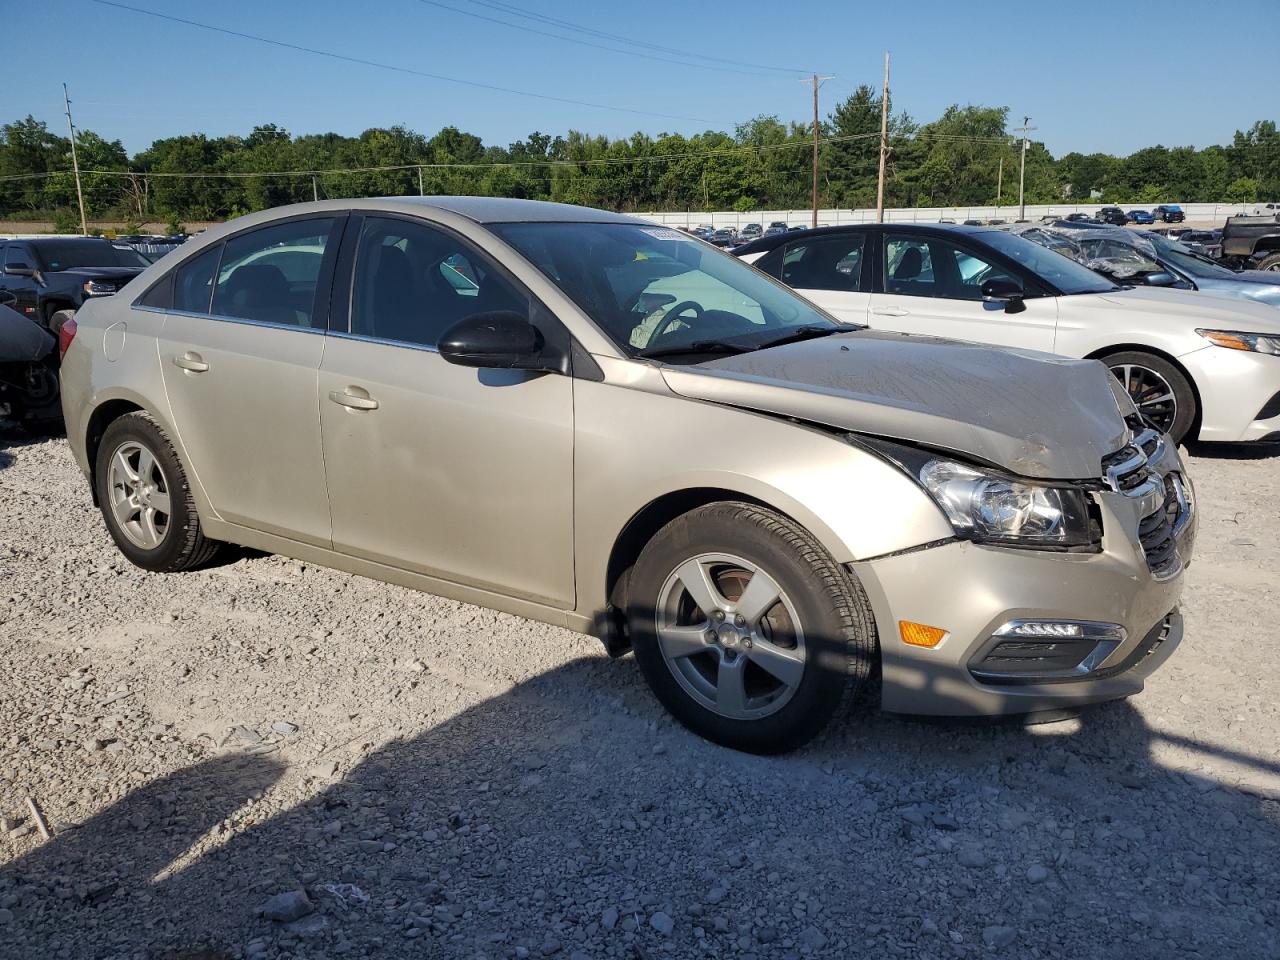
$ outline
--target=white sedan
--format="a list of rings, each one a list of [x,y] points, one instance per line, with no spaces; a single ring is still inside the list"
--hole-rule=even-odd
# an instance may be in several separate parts
[[[843,320],[901,332],[981,342],[1102,360],[1122,382],[1145,417],[1176,440],[1229,441],[1280,440],[1280,314],[1272,307],[1190,291],[1121,287],[1062,255],[1001,230],[947,225],[887,224],[820,229],[763,238],[733,252]]]

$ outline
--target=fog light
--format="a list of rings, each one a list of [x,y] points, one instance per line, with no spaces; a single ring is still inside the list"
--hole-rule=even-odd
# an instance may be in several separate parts
[[[993,633],[996,637],[1017,637],[1035,640],[1070,640],[1077,639],[1123,641],[1127,635],[1123,626],[1104,622],[1053,620],[1013,620],[1005,623]]]
[[[909,621],[899,621],[901,639],[908,645],[930,648],[938,646],[947,635],[947,631],[937,627]]]

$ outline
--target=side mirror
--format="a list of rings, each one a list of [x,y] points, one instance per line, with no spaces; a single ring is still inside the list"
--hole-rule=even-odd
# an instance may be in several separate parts
[[[1144,285],[1151,286],[1165,287],[1172,286],[1178,283],[1178,278],[1169,271],[1158,271],[1141,276],[1141,281]]]
[[[3,273],[7,275],[31,277],[34,276],[35,271],[30,265],[20,262],[14,262],[10,263],[6,263],[3,268]]]
[[[1002,302],[1006,312],[1015,313],[1026,309],[1023,300],[1025,292],[1021,283],[1015,279],[1004,277],[995,277],[985,281],[980,288],[983,300],[987,302]]]
[[[509,311],[494,311],[472,315],[453,325],[439,339],[437,350],[446,361],[457,365],[485,369],[513,369],[565,373],[565,358],[545,341],[542,333],[523,315]]]

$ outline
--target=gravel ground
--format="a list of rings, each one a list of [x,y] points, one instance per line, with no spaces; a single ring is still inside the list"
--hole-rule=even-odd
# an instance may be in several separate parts
[[[1204,451],[1193,459],[1201,509],[1200,553],[1188,576],[1185,645],[1139,697],[1043,726],[929,724],[864,713],[792,757],[758,759],[711,746],[676,728],[646,691],[630,658],[611,663],[591,638],[278,557],[249,556],[201,573],[165,576],[136,571],[115,552],[62,440],[34,441],[0,435],[0,647],[7,673],[0,689],[0,956],[17,958],[446,957],[978,957],[1280,957],[1280,636],[1273,617],[1280,594],[1280,455]],[[26,798],[47,817],[53,838],[42,839]]]

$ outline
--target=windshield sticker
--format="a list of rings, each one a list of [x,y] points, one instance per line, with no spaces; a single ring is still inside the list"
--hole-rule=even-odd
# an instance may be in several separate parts
[[[685,240],[691,239],[678,231],[668,228],[641,228],[641,232],[656,239],[663,240]]]

